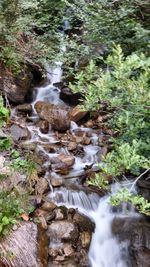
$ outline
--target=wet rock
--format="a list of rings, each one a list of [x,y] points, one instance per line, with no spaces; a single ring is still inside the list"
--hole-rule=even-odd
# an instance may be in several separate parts
[[[74,209],[68,209],[62,206],[63,207],[56,208],[54,211],[62,216],[63,213],[64,217],[60,220],[56,220],[57,214],[54,222],[54,219],[49,227],[48,225],[47,235],[48,234],[50,240],[49,247],[49,254],[51,258],[50,266],[68,266],[73,267],[77,266],[84,267],[89,267],[88,256],[88,250],[90,243],[92,234],[91,227],[93,231],[93,227],[86,226],[80,227],[81,221],[86,224],[85,217],[84,215],[79,214],[80,220],[76,218],[76,223],[74,220],[74,216],[79,212]],[[90,230],[83,230],[83,228],[87,228]],[[83,221],[81,218],[83,216]]]
[[[39,124],[40,130],[41,132],[45,134],[48,133],[49,129],[49,125],[48,121],[45,120],[41,120]]]
[[[94,222],[91,221],[87,216],[79,214],[80,213],[75,213],[74,217],[73,218],[73,222],[77,225],[81,232],[82,231],[86,231],[93,232],[95,228],[95,226]]]
[[[70,169],[73,165],[75,161],[75,158],[74,157],[70,155],[60,154],[59,156],[52,159],[51,160],[53,168],[54,171],[64,175],[69,173]]]
[[[31,115],[32,111],[32,105],[30,104],[21,104],[23,105],[18,105],[16,108],[18,112],[24,113],[30,115]]]
[[[52,202],[44,202],[44,203],[41,207],[43,210],[48,211],[52,211],[56,208],[56,204],[55,204]]]
[[[84,145],[89,145],[91,143],[91,139],[89,137],[85,136],[84,136],[81,143]]]
[[[41,242],[37,242],[38,230],[37,225],[32,222],[24,222],[19,225],[18,229],[12,232],[5,237],[0,243],[0,251],[2,252],[2,256],[0,259],[0,265],[1,263],[8,264],[5,266],[30,267],[32,266],[37,267],[42,267],[40,266],[46,267],[47,262],[46,260],[45,265],[44,266],[42,262],[41,261],[39,253],[39,245],[37,245]],[[43,248],[43,254],[46,255],[47,254],[46,249],[43,245],[42,250]],[[8,252],[11,252],[14,257],[8,257]],[[45,255],[45,261],[46,257]]]
[[[129,262],[129,266],[140,267],[149,267],[150,265],[150,256],[149,258],[150,252],[150,223],[143,217],[141,218],[134,217],[130,218],[120,218],[114,219],[112,227],[113,234],[118,238],[119,242],[127,242],[128,246]]]
[[[108,147],[106,146],[102,146],[101,149],[101,157],[105,157],[108,152]]]
[[[63,220],[65,216],[64,215],[63,211],[60,209],[56,209],[55,213],[56,215],[55,220]]]
[[[48,181],[44,178],[40,178],[37,182],[35,189],[36,193],[40,195],[42,195],[47,192],[49,191],[49,186]]]
[[[88,249],[89,248],[92,236],[90,232],[86,231],[82,231],[84,232],[81,232],[81,240],[82,246],[83,248],[87,248]]]
[[[68,112],[64,106],[56,105],[51,104],[43,102],[44,101],[39,101],[35,104],[35,108],[40,118],[46,120],[50,123],[53,130],[56,130],[62,132],[68,130],[70,127],[70,122],[68,114]]]
[[[58,157],[59,160],[64,163],[69,167],[73,166],[74,162],[75,162],[75,158],[74,157],[70,155],[60,154]]]
[[[71,110],[69,113],[69,117],[71,121],[79,122],[77,121],[79,121],[87,115],[87,111],[82,111],[80,107],[81,106],[77,106],[72,109]]]
[[[77,147],[77,146],[76,142],[70,142],[68,146],[68,151],[72,151],[76,149]]]
[[[61,255],[58,255],[55,260],[59,262],[60,262],[64,261],[65,257],[64,255],[60,256]]]
[[[72,93],[70,89],[66,88],[62,88],[64,89],[61,89],[60,95],[60,99],[64,101],[66,103],[70,105],[75,105],[79,104],[80,100],[82,96],[80,93]]]
[[[63,183],[63,179],[61,177],[55,178],[57,177],[51,177],[50,180],[53,187],[58,187],[62,185]]]
[[[59,253],[59,249],[57,248],[49,248],[49,252],[48,252],[50,257],[55,258]]]
[[[15,125],[12,125],[10,129],[11,135],[12,138],[14,142],[20,141],[23,140],[27,140],[31,138],[31,135],[28,129],[26,128],[20,127],[22,126],[17,125],[13,124]]]
[[[64,246],[63,250],[66,257],[67,255],[67,257],[72,255],[74,252],[74,250],[71,244],[67,243],[64,245]]]
[[[28,67],[32,74],[34,78],[34,84],[36,85],[38,83],[43,81],[44,79],[44,75],[46,75],[46,71],[42,66],[29,62],[28,63]],[[31,100],[31,98],[28,99]]]
[[[77,239],[79,234],[77,229],[75,225],[73,223],[69,222],[66,220],[62,221],[56,221],[52,222],[50,226],[48,226],[48,231],[47,231],[49,238],[50,236],[50,241],[51,239],[56,240],[63,240],[67,241],[72,240],[74,243],[76,239]]]

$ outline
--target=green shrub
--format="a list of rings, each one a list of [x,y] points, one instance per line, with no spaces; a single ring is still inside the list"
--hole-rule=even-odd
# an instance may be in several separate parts
[[[15,196],[15,195],[9,193],[4,191],[0,192],[0,235],[3,234],[5,234],[8,229],[15,224],[16,224],[16,220],[18,219],[20,213],[19,202]]]
[[[117,206],[121,204],[123,202],[129,202],[133,204],[137,209],[140,213],[147,215],[150,215],[150,202],[149,202],[143,197],[139,195],[134,195],[126,188],[122,188],[118,190],[118,191],[115,195],[111,196],[110,200],[110,204],[113,206]]]
[[[95,186],[101,188],[99,189],[107,190],[109,189],[108,180],[101,175],[102,174],[97,174],[96,173],[95,178],[90,179],[88,182],[89,185]]]
[[[0,128],[3,124],[5,120],[6,122],[9,117],[9,111],[6,107],[5,109],[3,99],[0,95]]]
[[[35,170],[35,164],[33,160],[26,158],[28,159],[22,159],[19,157],[17,157],[12,160],[11,167],[15,170],[19,171],[28,175],[29,178]],[[17,154],[14,156],[18,156]]]
[[[10,137],[8,137],[0,139],[0,151],[4,151],[9,150],[12,148],[12,141]]]
[[[138,175],[143,168],[149,168],[150,164],[150,163],[147,159],[142,156],[138,154],[140,143],[135,140],[134,139],[131,146],[129,143],[124,143],[120,145],[115,146],[113,151],[108,153],[104,159],[103,162],[99,164],[99,166],[102,172],[108,175],[114,176],[118,176],[122,174],[125,174],[129,172],[133,174],[134,175]]]
[[[76,75],[76,83],[70,85],[71,89],[75,91],[80,91],[85,97],[82,105],[85,110],[99,110],[103,102],[107,103],[108,106],[111,113],[110,119],[105,123],[105,127],[109,127],[116,133],[116,137],[111,139],[112,143],[112,151],[108,153],[99,166],[101,170],[105,175],[118,176],[128,173],[135,175],[139,174],[142,169],[149,168],[150,148],[150,140],[149,136],[150,124],[149,120],[150,110],[150,92],[149,88],[150,62],[149,58],[142,54],[133,53],[131,56],[125,57],[120,46],[116,46],[113,50],[113,53],[107,57],[104,61],[107,67],[103,70],[98,67],[92,60],[87,67]]]

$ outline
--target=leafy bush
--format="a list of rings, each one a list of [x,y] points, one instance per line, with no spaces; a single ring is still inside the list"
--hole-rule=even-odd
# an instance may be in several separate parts
[[[1,192],[0,193],[0,235],[6,233],[6,229],[7,231],[12,225],[16,224],[16,221],[19,216],[20,213],[19,202],[15,196],[14,195],[4,191],[3,191]]]
[[[14,159],[13,160],[11,164],[11,167],[15,170],[19,171],[23,173],[25,173],[30,177],[35,170],[35,162],[34,164],[33,160],[26,158],[28,159],[21,159],[20,156],[19,158],[17,153],[16,153],[14,153],[18,156]]]
[[[89,180],[88,183],[90,185],[98,187],[101,189],[106,190],[108,190],[109,186],[108,184],[108,180],[101,175],[101,174],[97,174],[96,173],[95,178]]]
[[[19,58],[17,51],[16,53],[13,47],[7,46],[6,47],[2,47],[2,49],[0,46],[1,50],[0,55],[0,60],[5,64],[6,68],[7,68],[16,76],[20,73],[21,69],[20,62],[21,62],[21,58]]]
[[[133,204],[138,210],[141,213],[146,215],[150,215],[150,202],[149,202],[143,197],[139,195],[134,195],[126,188],[121,188],[115,195],[111,196],[110,200],[110,204],[114,206],[118,206],[119,205],[123,202],[129,202]]]
[[[146,168],[148,168],[150,164],[148,160],[142,156],[138,154],[139,147],[140,143],[135,140],[133,140],[132,146],[128,143],[124,143],[115,147],[113,151],[108,153],[105,158],[103,162],[99,164],[99,166],[103,173],[113,176],[118,176],[125,173],[130,171],[131,174],[137,175],[139,174],[141,169]]]
[[[6,107],[5,109],[3,99],[0,95],[0,128],[3,124],[5,120],[6,121],[9,117],[9,111]]]
[[[4,151],[9,150],[12,148],[12,141],[10,137],[8,137],[0,139],[0,151]]]
[[[106,155],[103,162],[99,165],[102,172],[106,175],[117,176],[128,173],[135,175],[139,174],[142,169],[149,168],[150,146],[149,130],[150,126],[149,118],[150,112],[150,93],[149,86],[150,60],[143,54],[138,54],[134,53],[127,57],[124,56],[120,46],[116,46],[113,50],[113,53],[107,57],[104,61],[106,68],[102,70],[92,60],[87,67],[76,75],[76,82],[70,85],[71,89],[75,91],[80,91],[85,97],[82,105],[85,110],[99,110],[103,102],[107,103],[108,106],[111,113],[111,118],[107,121],[106,126],[112,129],[116,133],[116,137],[111,139],[112,143],[112,151]]]

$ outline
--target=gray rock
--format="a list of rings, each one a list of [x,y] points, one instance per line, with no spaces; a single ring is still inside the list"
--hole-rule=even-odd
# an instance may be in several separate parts
[[[75,225],[71,222],[65,220],[63,221],[56,221],[52,222],[50,226],[48,228],[48,232],[47,230],[48,235],[50,238],[50,240],[63,240],[67,241],[70,240],[75,241],[78,237],[79,234],[77,229]]]
[[[14,142],[20,141],[23,140],[27,140],[31,138],[31,135],[28,129],[26,128],[24,128],[20,126],[13,124],[15,125],[12,125],[10,129],[12,138]]]
[[[4,255],[0,258],[0,266],[2,266],[3,262],[5,267],[5,263],[7,263],[7,266],[20,267],[43,267],[47,265],[42,265],[42,264],[39,253],[39,249],[37,241],[38,231],[37,225],[32,222],[22,222],[16,230],[12,232],[3,239],[0,243],[0,251],[3,253],[0,255]],[[9,251],[15,255],[15,256],[9,259],[8,254]],[[42,245],[42,249],[44,250],[44,248]]]

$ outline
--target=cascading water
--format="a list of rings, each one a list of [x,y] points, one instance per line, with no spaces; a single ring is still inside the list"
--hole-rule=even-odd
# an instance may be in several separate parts
[[[119,244],[116,238],[116,237],[113,236],[111,226],[112,228],[112,223],[115,217],[120,216],[122,215],[120,214],[116,214],[112,212],[110,207],[109,200],[109,196],[107,196],[100,199],[98,208],[97,210],[92,212],[90,215],[93,219],[95,221],[96,227],[95,232],[92,238],[91,244],[89,252],[89,259],[92,267],[127,267],[127,264],[122,255],[123,251],[126,252],[127,246],[125,243]]]
[[[42,87],[36,88],[37,92],[35,101],[33,103],[33,107],[35,103],[35,102],[40,101],[38,100],[48,102],[54,104],[61,104],[65,103],[59,98],[60,93],[60,89],[59,89],[53,84],[60,82],[62,74],[61,64],[60,62],[56,62],[56,67],[54,68],[49,68],[51,67],[47,66],[47,79],[50,83],[51,84]]]
[[[114,212],[113,211],[109,202],[110,200],[110,196],[116,192],[122,185],[118,184],[114,184],[112,187],[111,193],[106,196],[99,198],[97,194],[87,194],[82,191],[74,191],[64,188],[59,189],[49,195],[49,198],[53,200],[58,205],[64,205],[69,208],[71,207],[77,209],[82,213],[89,217],[93,221],[95,222],[95,231],[93,235],[89,251],[89,259],[91,267],[128,267],[131,265],[128,261],[128,243],[126,242],[119,243],[117,239],[112,232],[112,225],[114,220],[119,218],[136,217],[140,217],[134,210],[132,206],[128,212],[127,211],[126,206],[122,206],[121,210]]]

